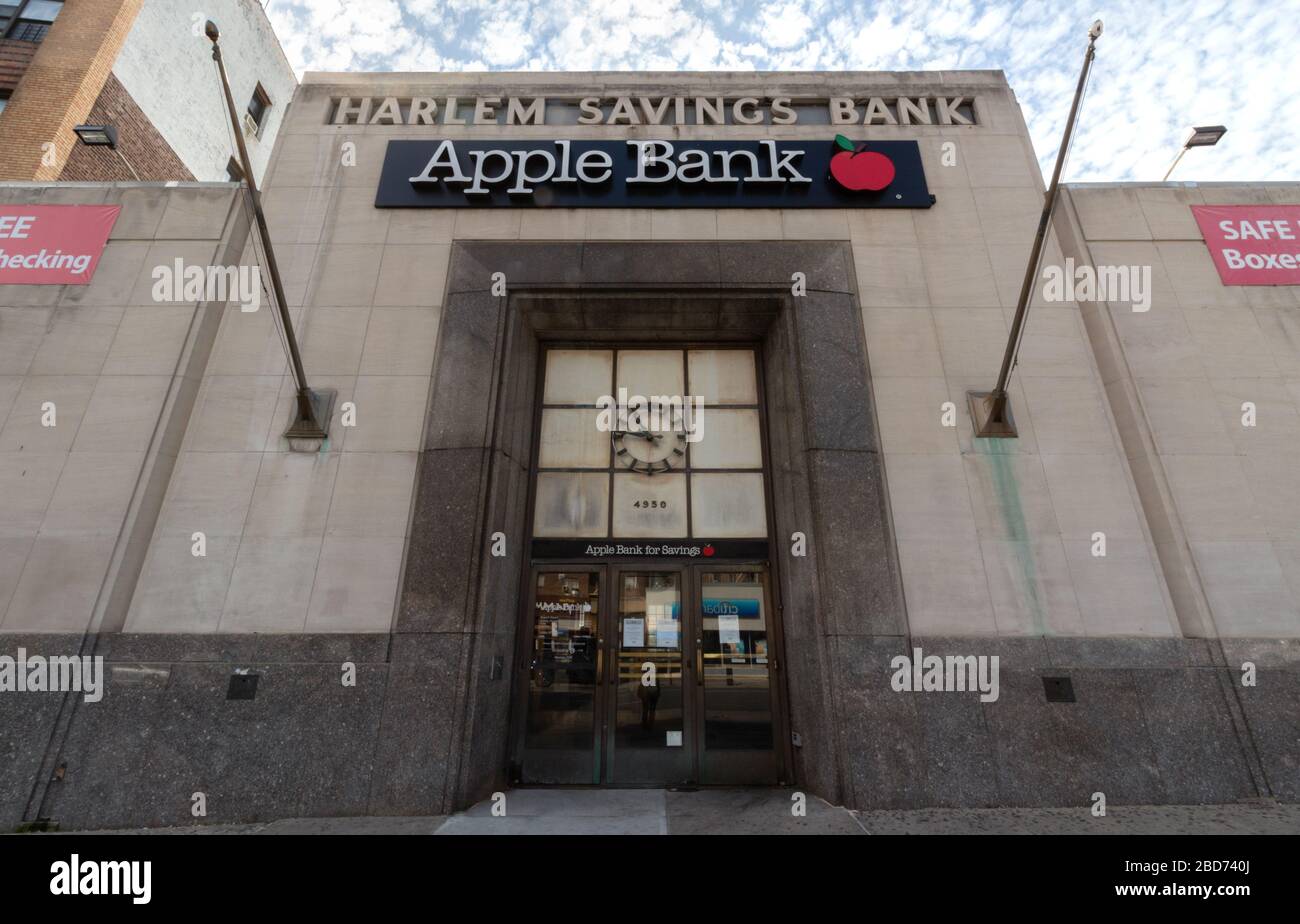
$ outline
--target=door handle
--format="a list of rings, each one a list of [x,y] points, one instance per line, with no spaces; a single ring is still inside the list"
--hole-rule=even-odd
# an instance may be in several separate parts
[[[704,680],[703,660],[702,639],[697,639],[695,652],[696,658],[696,663],[697,685],[703,686]]]
[[[603,640],[598,637],[597,642],[596,679],[597,684],[602,684],[604,680],[603,668],[604,650]]]

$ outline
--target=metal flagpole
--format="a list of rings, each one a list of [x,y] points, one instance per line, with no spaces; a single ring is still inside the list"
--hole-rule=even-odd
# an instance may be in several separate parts
[[[968,401],[978,438],[1014,438],[1018,436],[1008,403],[1007,388],[1023,329],[1035,278],[1056,201],[1060,177],[1069,148],[1087,78],[1095,55],[1095,43],[1102,31],[1102,21],[1097,19],[1088,31],[1089,40],[1071,108],[1049,186],[1046,192],[1038,226],[1019,296],[1017,307],[997,382],[992,392],[968,392]]]
[[[217,64],[243,170],[253,207],[255,219],[263,245],[267,267],[270,274],[277,308],[280,315],[297,390],[297,416],[284,435],[291,440],[322,440],[326,438],[335,394],[333,390],[312,391],[309,387],[288,309],[279,271],[253,171],[230,88],[219,44],[219,31],[215,23],[209,20],[205,26],[205,33],[213,44],[213,57]]]

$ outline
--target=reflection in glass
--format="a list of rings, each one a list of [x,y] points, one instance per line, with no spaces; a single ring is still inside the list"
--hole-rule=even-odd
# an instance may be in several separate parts
[[[618,622],[616,753],[624,753],[623,749],[659,749],[682,746],[683,724],[681,608],[680,577],[679,573],[625,573],[621,576]]]
[[[603,472],[587,473],[542,472],[537,475],[533,536],[604,537],[607,533],[609,475]]]
[[[756,572],[706,572],[701,575],[701,609],[704,673],[704,745],[708,750],[763,750],[773,748],[773,738],[769,670],[769,642],[763,574]]]
[[[570,749],[590,754],[593,747],[597,656],[596,651],[600,601],[599,572],[541,573],[537,575],[533,615],[534,622],[526,732],[526,749]]]

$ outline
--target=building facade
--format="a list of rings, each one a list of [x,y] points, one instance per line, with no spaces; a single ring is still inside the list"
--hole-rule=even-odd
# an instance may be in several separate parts
[[[89,285],[0,285],[4,484],[0,637],[7,652],[103,656],[105,695],[0,694],[0,823],[44,818],[83,827],[193,822],[196,792],[212,822],[300,815],[437,814],[511,785],[790,784],[850,807],[1001,806],[1222,802],[1297,798],[1300,602],[1300,499],[1287,464],[1300,447],[1300,294],[1284,235],[1269,285],[1228,283],[1196,208],[1246,206],[1252,229],[1297,211],[1300,184],[1171,184],[1067,186],[1055,215],[1011,387],[1015,439],[976,438],[966,396],[994,384],[1045,191],[1018,104],[1000,71],[788,74],[308,74],[296,92],[271,158],[263,200],[311,387],[337,392],[328,440],[315,452],[290,451],[295,388],[271,307],[159,286],[159,267],[259,265],[245,192],[226,185],[3,186],[4,205],[121,206]]]
[[[200,5],[169,0],[14,0],[0,4],[0,179],[22,181],[224,181],[232,178],[232,132],[203,24],[210,17],[223,29],[226,64],[236,102],[247,113],[241,126],[256,176],[261,179],[297,81],[260,3],[250,0],[218,0]],[[117,148],[80,144],[74,128],[82,125],[111,126],[117,134]]]

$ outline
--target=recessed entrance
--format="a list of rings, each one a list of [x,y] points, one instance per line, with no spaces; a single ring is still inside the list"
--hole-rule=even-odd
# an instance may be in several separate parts
[[[543,567],[534,569],[529,610],[533,615],[520,776],[524,783],[651,785],[682,783],[776,783],[780,778],[776,733],[779,696],[773,682],[775,659],[766,568],[759,566],[607,566],[566,569]]]
[[[768,569],[766,467],[756,349],[750,348],[554,347],[544,350],[532,497],[532,566],[522,602],[520,703],[515,765],[521,783],[637,785],[776,783],[782,779],[780,689],[776,681],[778,639]]]
[[[438,733],[409,742],[453,741],[439,791],[448,810],[473,803],[522,776],[533,639],[532,595],[536,569],[602,572],[602,605],[615,598],[609,568],[635,565],[661,570],[708,565],[767,569],[769,684],[781,706],[772,714],[778,777],[832,800],[849,801],[875,779],[866,769],[877,730],[860,707],[868,679],[860,667],[880,636],[902,637],[906,631],[849,247],[845,242],[627,242],[457,242],[452,248],[403,589],[393,637],[393,661],[403,663],[401,678],[437,712]],[[583,464],[538,466],[544,404],[544,383],[551,350],[618,350],[750,350],[758,370],[757,404],[716,410],[759,410],[763,465],[745,470],[733,457],[706,471],[689,445],[684,482],[653,482],[656,487],[687,487],[688,532],[628,537],[609,520],[619,508],[616,475],[642,477],[604,462],[586,469],[585,451],[612,447],[608,433],[588,446],[568,445]],[[549,481],[582,485],[590,505],[555,502],[556,524],[573,517],[585,526],[579,535],[537,535],[542,473],[576,476]],[[767,502],[759,532],[722,537],[711,531],[734,510],[756,515],[753,487]],[[661,469],[664,445],[630,436],[623,446]],[[682,508],[642,507],[666,523]],[[791,295],[793,273],[807,276],[807,294]],[[492,291],[498,271],[510,280],[509,296]],[[730,438],[713,447],[729,454],[746,444]],[[696,479],[727,489],[697,493]],[[683,577],[684,618],[693,582]],[[663,500],[632,491],[630,500]],[[590,402],[592,389],[571,403]]]

